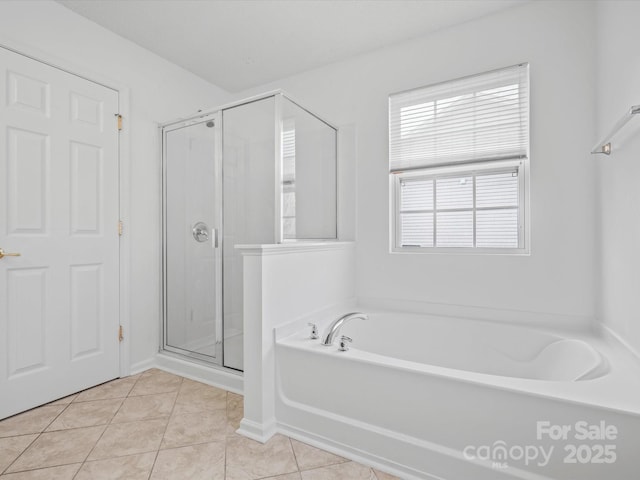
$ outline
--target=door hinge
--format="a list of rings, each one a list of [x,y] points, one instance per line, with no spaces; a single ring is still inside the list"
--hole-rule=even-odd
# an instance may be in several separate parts
[[[118,131],[121,131],[123,128],[123,119],[122,115],[118,114],[115,114],[115,115],[117,119],[117,127]]]
[[[121,236],[123,235],[123,221],[119,220],[118,223],[118,235]]]
[[[123,329],[122,325],[120,325],[118,331],[118,338],[119,342],[122,342],[124,340],[124,336]]]

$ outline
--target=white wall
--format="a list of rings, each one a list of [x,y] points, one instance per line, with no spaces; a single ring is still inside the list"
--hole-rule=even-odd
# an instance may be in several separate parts
[[[596,270],[594,171],[596,162],[587,154],[596,137],[594,128],[596,8],[600,35],[599,64],[611,66],[599,69],[599,130],[607,129],[630,103],[640,102],[631,92],[640,75],[633,20],[638,17],[638,5],[569,1],[530,3],[418,39],[243,92],[238,98],[277,87],[285,89],[303,104],[344,128],[341,143],[358,167],[340,165],[341,225],[342,238],[357,234],[357,290],[358,296],[426,301],[441,304],[508,309],[592,318],[595,310]],[[532,256],[393,255],[388,253],[387,98],[390,93],[525,61],[531,62],[531,142]],[[159,307],[159,177],[156,124],[230,99],[226,92],[50,1],[0,1],[0,40],[19,50],[21,45],[41,51],[43,55],[117,81],[131,88],[131,118],[125,123],[131,134],[131,240],[132,330],[132,363],[143,361],[155,353],[157,347]],[[603,225],[610,232],[603,235],[602,314],[605,321],[636,345],[640,345],[640,325],[625,312],[636,311],[638,277],[629,266],[638,260],[634,250],[640,226],[629,229],[619,224],[624,214],[637,216],[637,191],[630,188],[635,167],[629,150],[614,157],[617,168],[601,168]]]
[[[569,1],[565,2],[533,2],[412,41],[282,80],[239,96],[280,86],[307,106],[340,126],[355,124],[357,151],[357,292],[359,297],[415,300],[448,306],[456,305],[525,311],[567,316],[569,320],[594,317],[596,289],[594,165],[589,154],[594,138],[595,58],[595,3]],[[531,68],[531,256],[498,256],[389,253],[387,101],[390,93],[515,64],[529,61]]]
[[[125,128],[129,129],[130,141],[131,208],[129,221],[125,228],[125,235],[130,235],[131,332],[124,332],[131,337],[131,364],[149,359],[157,352],[159,329],[159,266],[160,232],[159,215],[160,181],[157,124],[226,102],[228,98],[226,92],[217,87],[79,16],[53,1],[1,1],[0,6],[0,42],[17,50],[26,49],[40,51],[34,56],[43,57],[55,64],[74,65],[86,75],[110,79],[129,88],[131,101],[130,118],[125,119]]]
[[[275,414],[276,384],[274,327],[289,331],[285,336],[302,330],[308,321],[317,323],[320,333],[325,330],[326,320],[350,310],[354,298],[355,262],[352,242],[307,244],[303,243],[270,246],[237,246],[243,257],[244,389],[244,416],[239,431],[251,438],[265,443],[275,432],[276,422]]]
[[[600,199],[601,285],[602,299],[599,310],[599,315],[604,324],[611,328],[640,353],[640,198],[640,120],[636,119],[622,132],[622,142],[614,147],[611,157],[599,155],[591,161],[597,165]],[[609,132],[615,123],[631,106],[640,104],[640,32],[637,27],[637,21],[640,17],[640,3],[635,1],[600,1],[597,7],[598,65],[597,118],[598,140]]]

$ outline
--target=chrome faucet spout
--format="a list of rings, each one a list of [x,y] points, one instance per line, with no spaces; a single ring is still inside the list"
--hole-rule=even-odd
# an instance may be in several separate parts
[[[322,345],[327,346],[332,345],[334,340],[338,335],[342,326],[347,322],[353,319],[358,319],[367,320],[369,315],[359,312],[353,312],[345,315],[332,322],[322,340]]]

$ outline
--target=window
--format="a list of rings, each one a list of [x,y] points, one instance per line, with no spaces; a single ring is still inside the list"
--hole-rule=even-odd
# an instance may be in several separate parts
[[[528,82],[528,65],[524,64],[390,96],[389,130],[390,134],[390,172],[392,199],[393,251],[457,251],[508,253],[525,253],[528,247],[526,221],[529,127]]]
[[[291,119],[285,119],[283,123],[282,139],[283,157],[282,173],[283,177],[282,184],[282,207],[283,239],[296,239],[296,201],[295,178],[296,154],[296,138],[295,121],[292,117]]]

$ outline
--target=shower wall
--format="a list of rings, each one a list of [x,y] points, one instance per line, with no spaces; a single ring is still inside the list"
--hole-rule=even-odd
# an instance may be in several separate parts
[[[223,158],[222,162],[223,182],[223,275],[224,339],[225,345],[224,366],[243,370],[243,335],[243,294],[242,257],[234,245],[243,244],[268,244],[276,242],[275,225],[275,183],[276,173],[274,157],[275,147],[275,97],[270,97],[224,110],[222,116]]]
[[[223,226],[224,236],[223,260],[224,350],[224,366],[243,370],[243,259],[235,245],[274,244],[289,240],[337,239],[337,180],[337,134],[335,129],[288,99],[282,94],[275,95],[226,109],[222,113]]]
[[[282,197],[283,239],[337,239],[337,192],[336,171],[337,167],[336,130],[285,97],[282,100],[282,138],[283,154]]]

